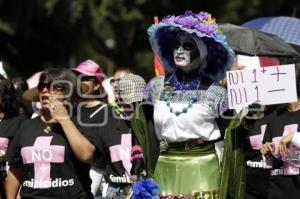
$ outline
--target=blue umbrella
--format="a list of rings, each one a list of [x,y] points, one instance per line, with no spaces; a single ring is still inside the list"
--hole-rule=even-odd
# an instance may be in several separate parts
[[[243,26],[251,28],[267,33],[271,34],[276,35],[281,38],[286,42],[291,44],[300,45],[300,19],[291,17],[281,16],[279,17],[264,17],[255,19],[247,22],[243,24]]]

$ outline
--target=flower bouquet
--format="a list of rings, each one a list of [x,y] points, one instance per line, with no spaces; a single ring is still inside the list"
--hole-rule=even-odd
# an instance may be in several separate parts
[[[131,199],[159,199],[159,191],[160,189],[158,184],[151,178],[141,178],[133,184]]]

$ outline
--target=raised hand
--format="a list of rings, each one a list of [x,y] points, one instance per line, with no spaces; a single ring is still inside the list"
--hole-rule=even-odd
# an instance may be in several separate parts
[[[68,111],[66,107],[66,102],[64,101],[59,100],[54,96],[50,96],[49,99],[49,104],[48,102],[47,106],[50,111],[51,115],[56,121],[60,123],[61,122],[66,119],[70,119],[70,116]]]

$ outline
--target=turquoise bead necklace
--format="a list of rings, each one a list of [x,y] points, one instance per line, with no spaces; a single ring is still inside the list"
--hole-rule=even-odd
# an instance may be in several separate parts
[[[171,106],[171,101],[173,93],[174,95],[175,87],[172,87],[170,81],[172,78],[174,74],[174,72],[171,76],[165,83],[164,89],[162,93],[162,100],[165,101],[169,109],[170,113],[172,113],[176,115],[177,116],[187,113],[188,109],[192,107],[192,105],[196,102],[198,97],[199,97],[199,93],[198,95],[196,91],[195,93],[191,99],[189,101],[187,106],[181,109],[183,110],[179,111],[174,111],[174,110]],[[198,84],[197,85],[197,89],[195,90],[199,90],[200,85],[202,77],[202,74],[199,78]]]

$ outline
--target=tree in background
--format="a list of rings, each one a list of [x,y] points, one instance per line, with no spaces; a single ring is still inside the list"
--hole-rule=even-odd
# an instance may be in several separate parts
[[[118,67],[129,67],[147,79],[154,75],[153,64],[153,57],[148,40],[147,29],[151,24],[154,16],[165,16],[169,14],[179,14],[187,10],[191,10],[195,12],[204,10],[213,14],[217,19],[218,23],[225,22],[239,24],[256,17],[277,15],[300,16],[300,2],[296,0],[285,1],[281,0],[268,0],[262,1],[256,0],[242,1],[244,0],[205,1],[187,0],[183,1],[175,0],[63,0],[28,0],[24,1],[12,0],[0,0],[0,58],[4,63],[10,74],[19,75],[27,77],[36,72],[48,67],[72,67],[86,59],[92,59],[99,63],[109,75]]]

